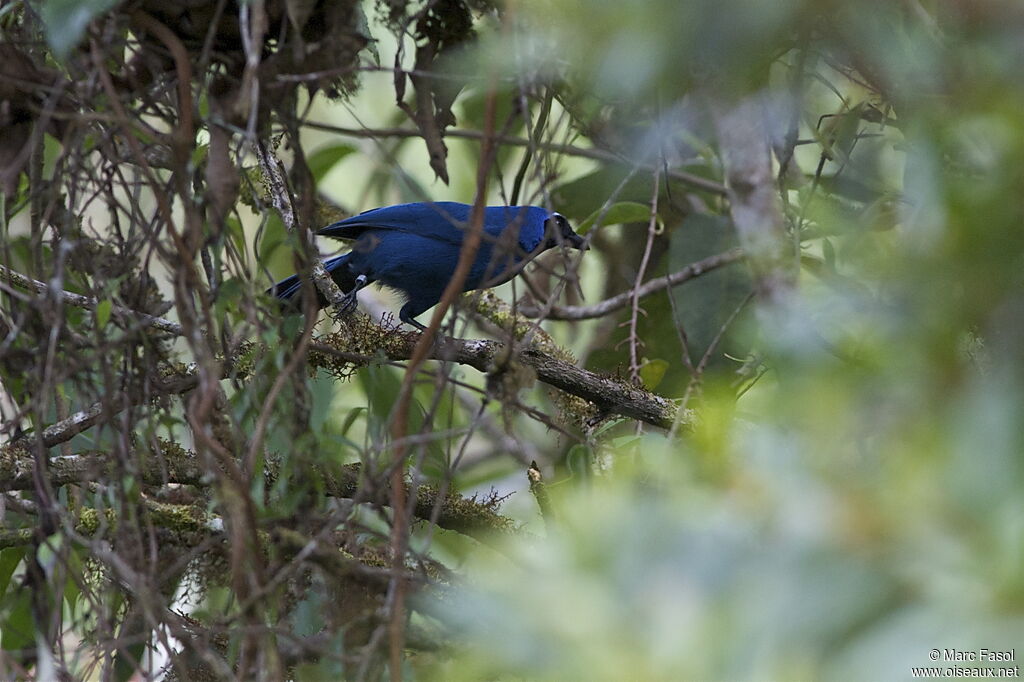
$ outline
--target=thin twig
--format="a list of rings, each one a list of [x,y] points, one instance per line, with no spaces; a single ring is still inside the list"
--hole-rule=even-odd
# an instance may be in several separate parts
[[[634,297],[642,298],[672,286],[678,285],[707,273],[745,258],[744,252],[737,247],[727,251],[713,255],[691,264],[674,273],[649,281],[638,288],[632,289],[590,306],[554,306],[544,315],[545,319],[558,320],[581,320],[601,317],[624,307],[632,301]],[[540,316],[540,310],[531,306],[520,306],[520,311],[527,317],[534,318]]]
[[[284,177],[279,167],[279,161],[265,147],[262,143],[256,143],[257,157],[262,171],[270,186],[271,201],[280,215],[287,229],[298,236],[307,244],[308,250],[312,255],[311,275],[317,289],[335,309],[340,310],[344,307],[345,295],[327,272],[323,263],[316,254],[311,235],[308,230],[302,230]]]
[[[483,145],[477,173],[477,190],[456,268],[433,312],[430,323],[421,335],[415,347],[401,387],[391,423],[392,440],[396,440],[406,435],[414,379],[420,366],[427,358],[436,334],[449,308],[461,290],[479,249],[483,228],[487,181],[494,158],[494,141],[497,93],[493,88],[488,91],[485,108]],[[404,564],[408,530],[408,519],[403,510],[407,507],[403,487],[405,448],[400,442],[395,448],[391,468],[391,502],[393,513],[391,544],[393,566],[396,570],[389,593],[390,606],[389,619],[389,668],[392,682],[401,682],[402,676],[401,669],[406,615],[404,605],[406,585],[397,572]]]
[[[638,322],[640,314],[639,299],[640,284],[645,276],[657,231],[658,198],[660,186],[660,171],[656,171],[654,175],[653,189],[646,244],[644,250],[632,290],[631,309],[628,340],[630,355],[630,379],[635,383],[640,383],[640,376],[639,347],[642,343],[637,335]]]
[[[319,122],[307,121],[303,124],[311,128],[354,137],[367,138],[396,137],[421,137],[420,131],[407,128],[347,128]],[[634,161],[610,151],[594,148],[584,148],[566,144],[538,141],[537,146],[544,151],[612,163],[618,163],[634,165]],[[670,169],[666,174],[668,178],[690,186],[696,189],[723,196],[727,193],[726,187],[722,184],[688,172]],[[484,139],[481,131],[458,129],[450,129],[445,132],[445,136],[474,140]],[[504,135],[494,137],[495,142],[502,145],[523,146],[529,147],[533,143],[529,139]],[[661,166],[643,164],[641,167],[653,172]]]
[[[530,465],[527,471],[527,475],[530,485],[530,490],[536,500],[546,527],[550,531],[554,523],[554,513],[547,490],[543,481],[543,476],[539,467],[535,461],[531,461]]]
[[[0,279],[4,279],[22,289],[43,293],[53,292],[57,296],[63,298],[64,302],[72,306],[88,310],[95,310],[99,302],[95,297],[86,296],[63,290],[54,292],[48,284],[32,278],[0,265]],[[183,335],[184,331],[179,323],[120,306],[111,305],[111,314],[118,318],[132,320],[138,323],[140,328],[151,327],[178,336]]]
[[[703,375],[709,361],[724,335],[739,314],[753,298],[755,292],[751,291],[732,312],[719,329],[700,360],[688,384],[681,402],[682,410],[687,406],[692,393],[701,383]]]

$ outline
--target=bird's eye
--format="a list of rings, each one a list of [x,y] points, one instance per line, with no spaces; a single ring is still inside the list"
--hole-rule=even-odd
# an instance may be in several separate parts
[[[555,218],[556,224],[559,230],[559,232],[563,237],[568,235],[572,233],[572,230],[566,218],[560,214],[555,213]]]

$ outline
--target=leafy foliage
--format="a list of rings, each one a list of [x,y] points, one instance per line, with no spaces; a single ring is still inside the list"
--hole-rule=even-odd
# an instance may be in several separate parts
[[[1024,150],[1019,53],[1024,15],[1014,2],[885,2],[519,2],[513,7],[457,0],[435,3],[380,2],[366,15],[360,3],[14,3],[0,11],[0,382],[2,525],[0,529],[0,677],[240,679],[904,679],[936,649],[1013,649],[1024,632],[1024,478],[1021,191]],[[357,316],[285,316],[262,292],[281,275],[309,271],[318,254],[308,232],[356,211],[401,201],[471,200],[479,193],[487,203],[542,204],[566,216],[592,247],[583,257],[551,251],[494,293],[457,300],[441,331],[456,340],[430,342],[393,324],[389,294],[368,293]]]

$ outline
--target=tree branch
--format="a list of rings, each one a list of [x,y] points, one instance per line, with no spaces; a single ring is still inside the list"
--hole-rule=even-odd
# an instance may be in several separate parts
[[[144,400],[165,395],[174,395],[184,393],[198,387],[200,376],[194,367],[184,372],[165,376],[151,382],[151,389],[144,398],[134,397],[129,393],[125,393],[123,403],[116,409],[105,414],[103,401],[98,401],[87,408],[77,412],[45,428],[42,437],[44,447],[51,447],[66,442],[76,435],[103,421],[103,417],[112,417],[131,405],[138,404]],[[9,449],[14,449],[24,446],[32,437],[29,433],[7,445],[0,448],[0,457]],[[228,378],[234,371],[235,363],[233,359],[224,364],[220,379]]]
[[[629,290],[591,306],[553,306],[544,319],[565,320],[580,320],[601,317],[624,307],[635,297],[642,298],[672,286],[680,284],[745,258],[744,252],[738,247],[725,252],[713,255],[693,263],[674,273],[648,281],[636,290]],[[521,305],[518,310],[527,317],[534,318],[540,316],[542,311],[539,307]]]
[[[299,237],[307,247],[307,253],[312,254],[311,275],[318,290],[335,310],[343,310],[345,301],[345,295],[326,270],[323,262],[317,254],[312,232],[302,229],[285,180],[276,157],[260,143],[255,146],[261,170],[269,185],[271,200],[282,219],[287,230]]]
[[[730,108],[714,107],[714,121],[726,172],[730,214],[742,247],[749,257],[755,280],[759,299],[763,302],[780,303],[795,285],[796,255],[788,252],[784,220],[776,187],[776,179],[772,169],[771,151],[761,99],[754,96]]]
[[[526,348],[514,359],[532,369],[540,381],[565,392],[585,399],[606,413],[617,414],[663,428],[670,428],[677,414],[677,407],[670,400],[618,379],[599,375],[552,356],[535,348]],[[430,358],[472,366],[482,372],[490,372],[500,362],[507,362],[507,347],[500,342],[485,340],[462,340],[446,338],[435,344],[429,354]],[[320,337],[311,347],[310,363],[331,369],[336,367],[336,359],[359,362],[366,362],[371,357],[347,351],[346,339],[337,334],[329,334]],[[380,351],[390,360],[407,360],[412,354],[415,341],[406,335],[391,334],[389,341],[380,345]]]
[[[443,495],[433,486],[419,486],[417,500],[412,513],[421,520],[431,520],[435,507],[440,511],[435,521],[437,526],[484,541],[492,534],[506,535],[515,532],[515,522],[498,513],[495,501],[479,500],[450,493]],[[145,453],[137,459],[139,465],[138,474],[144,484],[158,487],[169,483],[206,487],[216,483],[203,468],[199,456],[174,444],[162,442],[160,453]],[[119,460],[104,452],[92,450],[51,459],[48,472],[52,486],[86,483],[104,479],[104,472],[118,478]],[[16,449],[0,453],[0,491],[32,490],[33,486],[32,457],[28,450]],[[359,492],[362,468],[359,463],[333,468],[321,468],[326,495],[339,498],[356,498]],[[265,463],[264,476],[267,489],[271,488],[280,476],[279,462],[271,458]],[[378,490],[373,501],[386,506],[388,502],[387,490]],[[206,520],[201,527],[211,526]]]
[[[403,138],[423,136],[419,130],[407,128],[387,128],[367,129],[341,127],[329,124],[310,121],[305,121],[304,126],[318,130],[322,130],[353,137],[366,138],[398,137]],[[539,141],[535,145],[544,151],[611,163],[620,163],[633,164],[636,162],[612,152],[597,148],[584,148],[566,144]],[[727,195],[726,186],[712,180],[685,171],[661,169],[667,177],[697,189],[721,196]],[[445,136],[474,140],[483,140],[484,134],[478,130],[450,129],[445,131]],[[535,144],[528,139],[505,135],[497,135],[493,138],[496,143],[504,145],[528,147]],[[644,168],[653,172],[659,167],[640,164]]]
[[[52,292],[63,298],[64,302],[72,306],[89,310],[95,310],[99,301],[94,297],[86,296],[61,289],[55,291],[50,285],[17,272],[0,264],[0,278],[22,289],[39,293],[48,293]],[[113,305],[110,312],[117,318],[131,320],[139,323],[140,327],[152,327],[174,335],[183,335],[184,331],[180,324],[164,318],[151,315],[120,306]]]

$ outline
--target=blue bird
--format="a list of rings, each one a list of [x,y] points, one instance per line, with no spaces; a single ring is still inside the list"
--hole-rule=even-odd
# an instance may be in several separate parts
[[[375,282],[393,289],[404,295],[405,303],[399,313],[400,320],[423,330],[425,326],[413,319],[438,303],[456,267],[471,214],[471,205],[452,202],[421,202],[373,209],[322,228],[317,235],[355,241],[352,251],[325,261],[324,266],[346,296],[346,307],[355,306],[357,290]],[[579,249],[586,248],[584,239],[576,234],[563,216],[536,206],[495,206],[485,208],[482,240],[463,287],[464,291],[493,287],[508,281],[518,273],[524,261],[548,249],[563,244]],[[301,288],[300,276],[294,275],[275,284],[268,292],[289,303],[288,307],[297,311],[301,307],[295,299]],[[323,308],[328,302],[317,291],[318,305]]]

